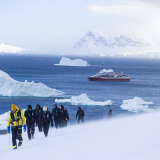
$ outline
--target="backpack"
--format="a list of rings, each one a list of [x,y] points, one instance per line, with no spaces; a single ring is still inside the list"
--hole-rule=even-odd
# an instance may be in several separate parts
[[[17,113],[17,120],[15,120],[14,113],[12,112],[10,112],[11,120],[12,120],[11,123],[12,125],[13,121],[17,121],[18,122],[21,118],[21,111],[23,111],[19,109],[19,111]]]

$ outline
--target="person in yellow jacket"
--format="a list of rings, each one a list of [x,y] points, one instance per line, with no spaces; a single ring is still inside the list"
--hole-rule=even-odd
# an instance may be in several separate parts
[[[17,146],[16,139],[20,140],[19,141],[18,146],[21,146],[23,141],[22,134],[22,124],[24,124],[24,133],[26,130],[26,121],[22,110],[18,110],[20,109],[14,104],[12,104],[11,107],[11,112],[9,112],[8,122],[8,126],[7,128],[9,135],[10,133],[10,126],[11,124],[12,134],[12,139],[13,149],[17,149]]]

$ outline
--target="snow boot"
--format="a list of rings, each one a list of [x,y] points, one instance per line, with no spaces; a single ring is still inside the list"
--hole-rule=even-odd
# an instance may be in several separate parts
[[[19,148],[22,144],[22,142],[19,142],[18,145]]]

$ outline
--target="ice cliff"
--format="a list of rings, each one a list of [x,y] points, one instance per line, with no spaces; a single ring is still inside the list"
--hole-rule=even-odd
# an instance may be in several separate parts
[[[72,60],[68,58],[64,57],[62,57],[59,63],[60,64],[54,64],[57,65],[70,66],[89,66],[88,62],[84,60],[80,59],[76,59]]]
[[[47,87],[45,84],[41,83],[27,82],[27,80],[24,81],[26,82],[20,82],[13,79],[6,73],[1,70],[0,71],[0,96],[27,96],[44,97],[63,97],[65,93],[58,90]]]

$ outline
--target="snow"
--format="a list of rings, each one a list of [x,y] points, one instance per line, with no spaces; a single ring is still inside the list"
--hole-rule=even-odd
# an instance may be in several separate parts
[[[39,133],[36,126],[35,133],[35,139],[28,140],[27,136],[27,132],[22,132],[23,139],[23,145],[16,150],[12,150],[12,138],[11,134],[3,135],[0,136],[0,156],[2,160],[9,160],[14,158],[12,157],[20,157],[24,160],[26,160],[30,157],[35,157],[39,160],[50,159],[55,159],[62,160],[66,159],[77,160],[135,160],[159,160],[160,154],[160,135],[159,137],[160,129],[159,125],[160,119],[160,112],[152,113],[139,116],[135,116],[123,118],[115,119],[86,123],[83,125],[77,125],[69,126],[66,128],[56,130],[55,128],[50,128],[49,133],[46,139],[43,132]],[[29,157],[27,155],[25,154],[29,154]]]
[[[0,130],[7,129],[7,124],[8,124],[7,120],[8,120],[9,111],[1,115],[0,116]]]
[[[0,53],[15,53],[20,52],[25,50],[27,49],[23,49],[18,47],[2,44],[4,43],[0,43]]]
[[[62,57],[59,63],[60,64],[53,64],[56,65],[70,66],[89,66],[88,62],[84,60],[80,59],[76,59],[72,60],[68,58],[64,57]]]
[[[103,106],[112,105],[112,104],[111,100],[105,101],[104,102],[98,101],[94,101],[89,99],[87,95],[87,94],[84,93],[79,96],[73,96],[69,99],[55,99],[55,102],[58,103],[66,103],[66,102],[71,104],[72,105],[94,105]]]
[[[58,90],[47,87],[45,84],[41,83],[34,83],[33,81],[28,83],[26,79],[25,82],[20,82],[13,79],[6,73],[1,70],[0,71],[0,96],[27,96],[44,97],[62,97],[64,96],[64,92],[58,91]]]
[[[123,104],[120,106],[122,109],[134,112],[144,111],[148,112],[147,111],[149,112],[154,110],[149,108],[148,109],[148,105],[153,104],[153,102],[145,102],[142,98],[136,97],[132,98],[134,99],[124,100],[123,99]]]

